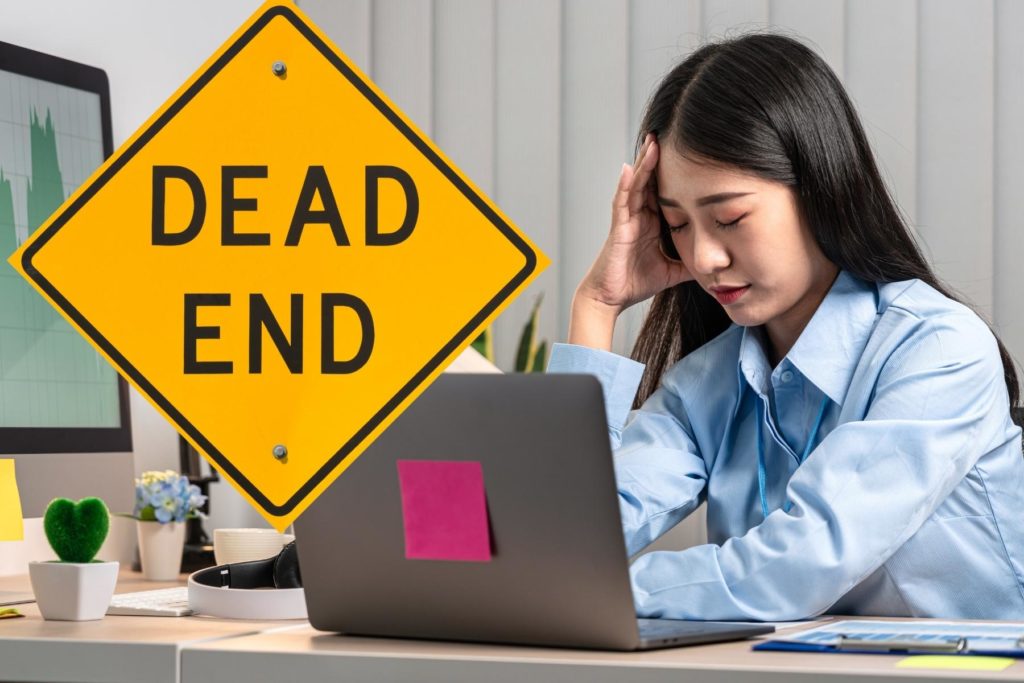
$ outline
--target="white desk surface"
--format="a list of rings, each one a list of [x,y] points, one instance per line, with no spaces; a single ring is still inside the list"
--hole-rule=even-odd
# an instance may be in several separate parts
[[[43,621],[33,603],[17,607],[26,618],[0,620],[0,681],[211,683],[243,681],[247,683],[301,683],[321,681],[369,681],[422,682],[501,681],[534,683],[580,681],[599,683],[682,681],[722,683],[812,681],[876,683],[933,680],[949,681],[1000,680],[1024,681],[1024,659],[999,672],[896,668],[900,655],[842,655],[807,653],[753,652],[749,641],[633,653],[596,652],[577,650],[348,637],[318,632],[303,622],[229,620],[203,617],[109,617],[93,622]],[[176,584],[145,582],[137,574],[122,573],[117,592],[154,589]],[[0,578],[0,591],[28,591],[28,576]]]
[[[26,617],[0,620],[0,681],[35,682],[39,681],[87,683],[179,683],[180,650],[185,644],[253,634],[288,623],[293,624],[305,622],[255,621],[230,620],[205,617],[166,617],[108,616],[101,620],[81,622],[49,621],[43,620],[33,603],[14,606]],[[185,575],[177,582],[149,582],[136,573],[122,572],[116,589],[118,593],[150,590],[184,584]],[[31,591],[28,576],[0,577],[0,591]]]
[[[599,683],[654,682],[774,683],[808,681],[879,683],[918,680],[966,681],[975,680],[1024,680],[1024,659],[999,672],[896,668],[904,656],[769,652],[752,652],[753,640],[634,653],[622,653],[348,637],[322,633],[306,625],[241,638],[186,645],[182,650],[182,682],[187,683],[225,683],[232,680],[250,683],[366,681],[449,683],[483,681],[529,683],[580,681]]]

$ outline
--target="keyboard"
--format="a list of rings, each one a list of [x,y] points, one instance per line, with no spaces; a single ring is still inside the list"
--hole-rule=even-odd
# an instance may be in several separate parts
[[[106,614],[121,616],[160,616],[179,617],[193,614],[188,602],[188,590],[186,586],[129,593],[115,594],[112,598]]]

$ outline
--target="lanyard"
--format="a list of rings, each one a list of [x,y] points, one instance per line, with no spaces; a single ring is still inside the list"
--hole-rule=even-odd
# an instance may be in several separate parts
[[[757,409],[758,480],[760,499],[763,516],[767,518],[769,513],[766,492],[766,472],[762,424],[765,420],[764,412],[764,400],[758,397]],[[829,401],[827,394],[823,399],[815,422],[799,462],[803,463],[810,453]],[[791,501],[785,501],[783,509],[787,513],[791,506]]]

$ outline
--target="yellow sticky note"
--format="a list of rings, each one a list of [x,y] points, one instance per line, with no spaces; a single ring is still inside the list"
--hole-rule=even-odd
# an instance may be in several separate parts
[[[909,668],[990,671],[1001,671],[1007,668],[1015,661],[1013,658],[977,656],[937,655],[922,655],[908,657],[901,660],[895,665],[899,668]]]
[[[19,496],[15,476],[15,463],[13,459],[0,459],[0,541],[15,541],[23,539],[23,523]]]

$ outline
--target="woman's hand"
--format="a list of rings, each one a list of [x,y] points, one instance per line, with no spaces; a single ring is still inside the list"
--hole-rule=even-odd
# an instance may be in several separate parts
[[[615,319],[625,309],[679,283],[693,279],[681,261],[668,260],[660,248],[660,211],[656,199],[656,185],[654,173],[658,158],[658,144],[654,135],[648,134],[633,166],[624,163],[612,204],[611,228],[605,244],[575,293],[569,337],[570,342],[601,348],[610,348]]]

